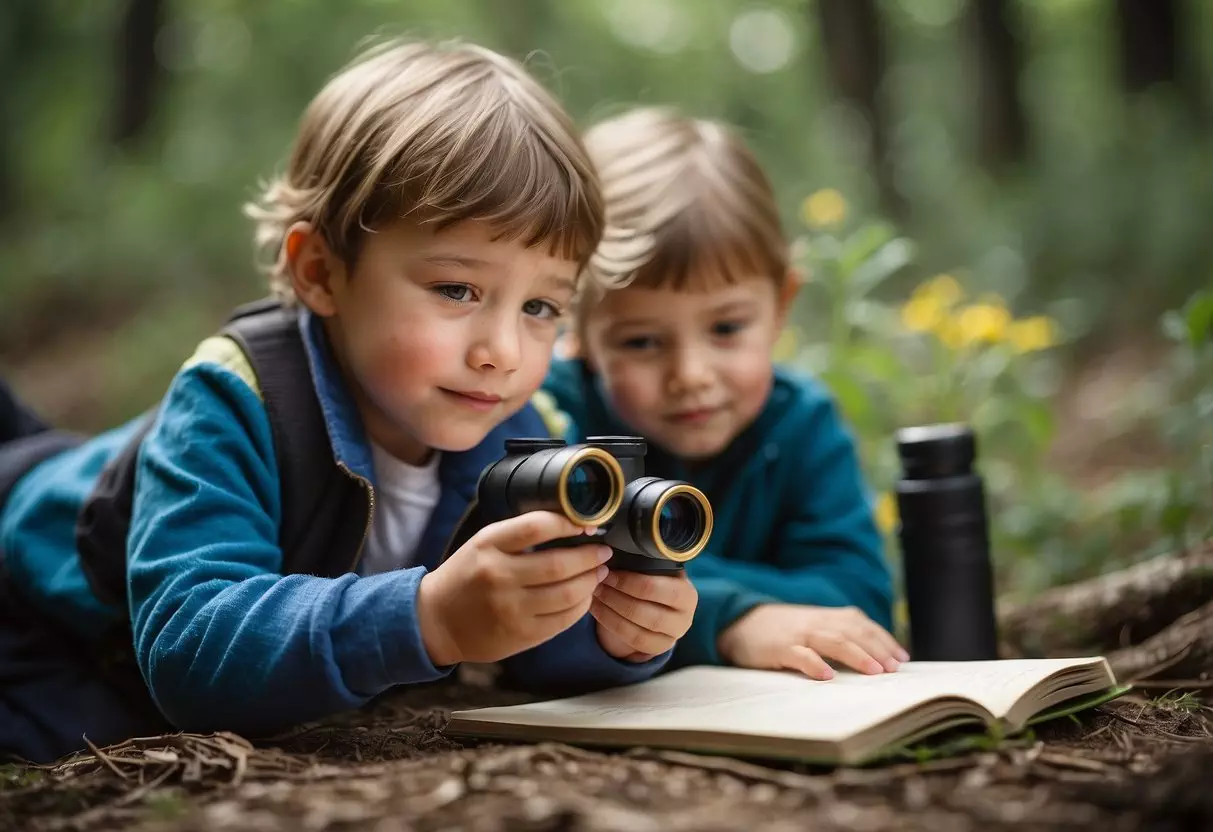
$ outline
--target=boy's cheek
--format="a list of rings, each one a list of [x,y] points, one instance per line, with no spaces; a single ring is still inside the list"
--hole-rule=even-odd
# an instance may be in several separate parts
[[[662,409],[660,383],[654,379],[649,379],[634,373],[617,373],[608,376],[606,380],[607,393],[615,408],[628,422],[641,427],[654,421],[656,416]]]

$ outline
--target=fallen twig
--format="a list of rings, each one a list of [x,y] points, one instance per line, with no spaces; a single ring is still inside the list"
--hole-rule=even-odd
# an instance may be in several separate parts
[[[129,775],[119,769],[111,759],[101,750],[85,736],[83,738],[87,746],[99,761],[113,773],[126,782],[130,780]]]

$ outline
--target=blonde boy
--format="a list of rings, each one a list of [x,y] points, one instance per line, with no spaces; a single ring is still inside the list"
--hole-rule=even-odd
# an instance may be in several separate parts
[[[675,663],[725,663],[756,668],[793,668],[822,680],[833,675],[827,659],[870,674],[894,670],[908,657],[889,634],[891,585],[853,444],[827,392],[815,381],[772,366],[772,351],[798,287],[769,182],[745,145],[721,124],[684,117],[666,108],[645,108],[604,121],[587,132],[586,144],[603,181],[608,229],[590,267],[596,278],[581,302],[574,331],[578,358],[555,363],[544,387],[584,434],[640,433],[650,441],[645,473],[687,479],[708,493],[717,519],[709,550],[687,566],[701,598],[692,629],[676,648]],[[608,578],[599,593],[606,604],[624,610],[629,603]]]
[[[563,516],[538,511],[487,527],[435,569],[484,465],[501,455],[505,438],[544,431],[530,400],[547,372],[559,317],[574,298],[577,276],[601,237],[602,196],[574,128],[557,103],[515,63],[480,47],[457,44],[391,43],[367,52],[332,78],[307,108],[288,167],[251,209],[259,240],[273,253],[272,284],[281,301],[243,310],[183,366],[153,415],[77,445],[34,421],[0,440],[0,538],[5,576],[0,587],[0,750],[41,762],[79,748],[158,730],[235,730],[259,736],[359,705],[391,686],[436,681],[464,661],[502,661],[514,682],[542,690],[586,689],[637,681],[659,670],[691,619],[696,594],[688,580],[620,577],[630,606],[607,612],[595,599],[610,550],[590,545],[534,554],[534,544],[578,532]]]

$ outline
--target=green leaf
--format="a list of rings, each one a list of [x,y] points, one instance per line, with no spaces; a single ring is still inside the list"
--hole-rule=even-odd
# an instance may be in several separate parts
[[[1168,535],[1179,537],[1186,527],[1192,514],[1192,507],[1186,503],[1178,502],[1172,502],[1166,506],[1161,515],[1160,522],[1163,529]]]
[[[849,356],[849,361],[855,367],[862,370],[869,376],[890,386],[904,381],[908,376],[907,368],[898,354],[888,345],[880,342],[869,345],[854,346]]]
[[[849,276],[881,247],[892,239],[894,232],[890,226],[882,224],[870,224],[858,229],[846,239],[838,256],[838,270],[845,276]]]
[[[851,276],[848,288],[850,297],[855,298],[863,297],[875,289],[887,279],[910,263],[915,255],[915,246],[906,238],[896,238],[883,245],[871,256],[858,265]]]
[[[1032,443],[1038,448],[1042,449],[1046,448],[1053,438],[1055,427],[1055,421],[1052,409],[1047,402],[1039,400],[1026,400],[1019,404],[1018,413],[1020,420],[1020,424]]]
[[[1204,291],[1196,293],[1185,305],[1184,317],[1186,326],[1186,332],[1189,342],[1195,347],[1199,347],[1213,338],[1213,292]]]
[[[864,422],[871,407],[871,399],[864,387],[856,379],[852,373],[839,369],[833,369],[820,375],[821,380],[834,396],[846,419],[856,422]]]

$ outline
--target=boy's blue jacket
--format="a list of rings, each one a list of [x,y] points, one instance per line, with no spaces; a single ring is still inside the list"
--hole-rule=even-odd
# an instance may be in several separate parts
[[[700,596],[692,627],[676,647],[673,665],[723,663],[717,648],[718,634],[756,605],[775,602],[827,606],[856,606],[884,628],[892,627],[892,582],[852,439],[827,391],[812,379],[777,367],[772,392],[760,416],[717,458],[691,468],[650,442],[644,473],[688,481],[705,492],[713,507],[715,523],[709,547],[686,566]],[[563,416],[567,416],[566,437],[572,441],[591,435],[633,434],[608,404],[599,378],[580,360],[555,361],[543,388]]]
[[[435,565],[473,493],[482,468],[502,455],[505,437],[549,435],[541,415],[530,405],[498,427],[476,449],[443,455],[439,470],[443,493],[417,551],[417,567],[366,577],[348,574],[335,578],[280,573],[283,559],[276,539],[282,508],[270,423],[251,366],[232,340],[217,336],[204,341],[173,380],[140,451],[128,547],[127,605],[105,605],[91,591],[75,551],[76,515],[104,466],[136,431],[134,421],[41,463],[18,482],[0,514],[0,548],[17,589],[40,611],[91,645],[129,616],[137,665],[159,709],[179,729],[197,731],[227,729],[261,736],[360,705],[392,686],[437,680],[454,669],[433,666],[421,642],[415,599],[421,578]],[[631,683],[651,676],[669,660],[669,653],[640,664],[609,657],[598,643],[593,620],[588,615],[559,636],[503,662],[510,682],[529,689],[554,693]],[[317,319],[305,312],[299,316],[311,371],[336,461],[374,484],[369,445]]]

